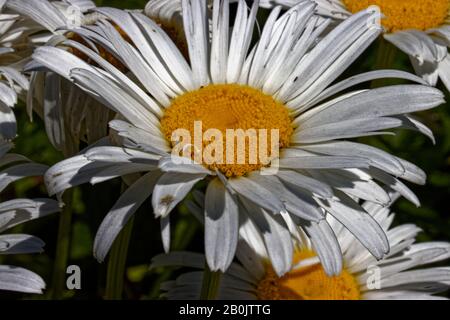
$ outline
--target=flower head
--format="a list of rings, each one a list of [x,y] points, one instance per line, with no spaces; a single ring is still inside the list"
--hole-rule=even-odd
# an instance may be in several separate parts
[[[51,194],[59,194],[69,188],[86,182],[97,183],[133,173],[144,173],[122,195],[104,221],[96,237],[95,254],[100,261],[104,259],[114,239],[129,218],[146,199],[151,196],[154,213],[161,221],[164,249],[170,249],[170,213],[200,181],[207,181],[204,211],[206,258],[211,269],[225,271],[233,259],[237,244],[239,225],[251,224],[262,238],[277,275],[282,275],[290,270],[294,249],[291,234],[303,228],[315,242],[316,249],[324,264],[327,274],[340,274],[342,267],[342,256],[336,241],[325,219],[329,213],[343,224],[373,256],[381,260],[389,251],[389,244],[382,228],[359,204],[358,198],[386,205],[392,201],[387,190],[395,189],[418,206],[418,199],[398,178],[415,183],[424,183],[425,174],[414,165],[378,149],[344,139],[381,134],[393,128],[408,128],[433,136],[428,129],[407,114],[432,108],[444,102],[440,90],[426,86],[423,80],[408,73],[386,70],[367,73],[332,84],[381,32],[381,26],[371,22],[378,13],[371,9],[364,10],[345,21],[319,41],[329,22],[314,16],[316,5],[310,1],[302,1],[283,15],[278,7],[272,11],[256,44],[251,44],[259,1],[248,10],[245,1],[239,1],[236,19],[230,30],[229,1],[215,1],[212,8],[212,24],[208,19],[206,2],[197,0],[182,1],[182,15],[189,56],[189,61],[158,24],[142,14],[109,8],[96,9],[104,16],[92,27],[73,30],[94,43],[99,43],[119,57],[129,72],[125,74],[91,48],[80,43],[66,42],[96,62],[92,65],[67,51],[53,47],[41,47],[32,55],[35,61],[74,83],[122,117],[109,123],[119,139],[118,145],[93,146],[81,154],[57,164],[48,171],[45,178]],[[249,162],[256,153],[231,147],[223,152],[223,135],[233,129],[240,132],[264,130],[277,143],[257,148],[267,152],[269,161]],[[382,77],[397,77],[420,83],[367,90],[341,92],[363,82]],[[252,134],[247,132],[240,146],[250,146]],[[231,163],[222,163],[219,158],[229,152]],[[181,138],[193,135],[193,140],[183,143]],[[128,36],[126,41],[116,26]],[[243,162],[234,162],[240,155]]]
[[[344,269],[341,273],[331,277],[327,275],[319,261],[313,244],[303,235],[297,242],[291,270],[281,277],[275,273],[259,236],[250,229],[240,231],[247,237],[240,241],[238,248],[238,262],[233,263],[229,269],[222,277],[218,293],[218,299],[299,300],[386,300],[397,299],[406,300],[445,299],[435,295],[448,290],[450,283],[450,267],[433,267],[427,266],[450,258],[450,243],[442,242],[433,242],[415,243],[416,236],[421,230],[413,224],[408,224],[391,227],[394,216],[388,208],[367,201],[363,206],[384,229],[391,245],[391,253],[377,262],[343,226],[330,216],[328,218],[343,252]],[[169,299],[199,299],[202,282],[202,272],[196,271],[184,273],[175,280],[164,283],[161,288],[164,292],[163,296]],[[174,252],[157,256],[153,260],[152,267],[182,266],[202,270],[205,258],[200,254],[185,252]]]

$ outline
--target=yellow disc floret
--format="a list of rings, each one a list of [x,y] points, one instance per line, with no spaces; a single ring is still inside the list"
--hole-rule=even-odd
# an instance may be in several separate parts
[[[258,132],[258,138],[262,137],[259,132],[277,130],[279,139],[275,142],[278,148],[288,147],[293,132],[292,121],[289,114],[289,110],[283,104],[278,102],[270,96],[250,87],[236,84],[226,84],[222,85],[210,85],[195,91],[189,92],[173,100],[171,105],[167,108],[161,122],[161,128],[166,137],[174,147],[173,133],[180,129],[188,130],[193,141],[198,133],[195,126],[201,121],[201,146],[204,150],[215,140],[206,138],[208,132],[214,130],[221,134],[220,138],[223,148],[221,152],[223,161],[217,161],[210,163],[201,163],[211,170],[217,169],[228,177],[237,177],[264,168],[268,164],[258,160],[255,162],[250,160],[255,159],[252,153],[255,149],[249,148],[250,138],[245,137],[245,148],[243,153],[236,149],[238,145],[238,140],[233,138],[235,151],[232,160],[227,152],[227,134],[231,131],[243,131],[248,132],[252,130]],[[273,155],[272,148],[271,134],[269,132],[266,137],[267,144],[257,144],[269,157]],[[244,163],[238,159],[239,153],[245,159]],[[195,158],[191,152],[190,157]]]
[[[306,267],[291,271],[281,278],[276,275],[272,268],[268,266],[265,276],[259,283],[257,290],[258,299],[263,300],[360,300],[360,294],[359,286],[354,276],[344,269],[339,276],[328,277],[319,263],[312,266]],[[307,250],[302,250],[295,253],[294,263],[315,256],[314,252]]]
[[[344,4],[350,12],[355,13],[367,8],[371,5],[376,5],[380,7],[381,11],[385,17],[382,21],[383,26],[386,28],[387,32],[392,32],[410,29],[415,29],[423,31],[441,26],[447,19],[449,12],[449,0],[342,0]]]

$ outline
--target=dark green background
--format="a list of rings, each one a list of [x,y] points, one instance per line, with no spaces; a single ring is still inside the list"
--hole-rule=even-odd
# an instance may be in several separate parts
[[[411,186],[422,202],[422,207],[418,208],[404,200],[400,200],[394,207],[397,216],[396,223],[415,223],[425,231],[419,236],[419,241],[436,240],[450,241],[450,218],[447,201],[450,197],[450,105],[443,105],[436,109],[419,115],[425,123],[433,129],[437,142],[436,147],[426,138],[416,133],[401,131],[394,137],[369,138],[363,140],[413,162],[424,169],[429,175],[428,184],[424,186]],[[106,264],[99,264],[92,258],[92,248],[93,238],[102,219],[114,203],[120,192],[120,181],[94,186],[85,186],[76,189],[75,213],[73,226],[70,264],[80,265],[82,272],[82,290],[67,292],[67,298],[75,299],[102,298],[105,285]],[[153,299],[158,297],[160,282],[173,276],[172,271],[162,270],[149,271],[148,266],[153,255],[163,252],[159,234],[159,223],[154,219],[150,203],[146,202],[137,213],[128,258],[124,295],[125,299]],[[0,262],[26,267],[40,274],[51,288],[51,273],[54,256],[58,216],[56,215],[18,227],[13,231],[30,233],[41,237],[46,243],[46,252],[40,255],[13,256],[9,257],[0,256]],[[48,141],[41,122],[36,116],[33,123],[29,122],[22,105],[15,109],[20,122],[19,135],[14,152],[26,155],[36,161],[51,165],[62,159],[59,153],[53,150]],[[173,214],[174,237],[173,250],[188,249],[203,252],[203,235],[198,224],[187,212],[184,206],[180,206]],[[1,195],[2,201],[16,197],[41,197],[46,195],[41,179],[29,179],[15,185]],[[345,77],[372,69],[374,64],[377,42],[342,76]],[[141,0],[97,0],[98,5],[132,8],[142,8],[147,1]],[[411,71],[408,59],[405,55],[398,53],[393,68]],[[16,294],[1,294],[0,298],[43,298]],[[439,83],[439,88],[445,91],[444,87]]]

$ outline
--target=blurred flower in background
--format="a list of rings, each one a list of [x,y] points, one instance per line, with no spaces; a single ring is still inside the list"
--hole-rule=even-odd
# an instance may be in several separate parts
[[[327,276],[317,257],[314,246],[305,234],[298,234],[296,238],[296,247],[291,270],[282,277],[277,276],[273,269],[262,239],[254,229],[242,227],[241,231],[242,237],[238,246],[237,255],[239,262],[233,263],[222,278],[217,290],[218,299],[233,300],[239,299],[246,300],[386,300],[434,300],[447,299],[437,294],[447,291],[450,286],[450,267],[427,267],[427,265],[450,259],[450,242],[432,242],[416,243],[416,236],[422,230],[413,224],[406,224],[393,227],[394,214],[390,213],[390,208],[366,201],[363,206],[385,230],[391,245],[390,253],[384,258],[378,261],[366,251],[349,231],[342,227],[332,216],[327,216],[343,252],[344,260],[344,271],[338,275],[331,277]],[[201,298],[203,271],[193,271],[182,274],[175,279],[161,284],[162,296],[169,299],[182,300],[197,299]],[[174,252],[155,256],[152,261],[152,268],[169,267],[183,267],[203,270],[206,258],[201,254],[189,252]]]
[[[384,28],[384,38],[409,56],[416,73],[421,76],[431,85],[435,86],[440,78],[449,91],[450,89],[450,57],[448,50],[450,43],[450,3],[446,0],[431,1],[417,0],[313,0],[319,5],[318,13],[336,20],[341,21],[356,13],[373,5],[379,6],[383,16],[381,21]],[[262,6],[269,7],[280,5],[287,7],[292,7],[301,0],[262,0]],[[395,54],[385,45],[380,52],[384,53],[386,59],[395,59]]]

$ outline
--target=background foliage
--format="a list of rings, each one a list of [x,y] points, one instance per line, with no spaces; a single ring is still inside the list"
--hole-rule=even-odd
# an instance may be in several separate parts
[[[450,102],[434,110],[419,115],[426,124],[431,127],[436,136],[436,145],[426,138],[416,133],[403,131],[394,136],[367,138],[365,142],[372,144],[413,162],[428,172],[429,180],[427,186],[411,186],[423,203],[419,208],[401,199],[394,207],[397,216],[396,223],[415,223],[425,231],[420,235],[419,241],[434,240],[450,241],[450,216],[448,203],[450,192]],[[121,182],[117,180],[112,183],[107,183],[93,187],[88,185],[76,189],[74,207],[75,213],[72,230],[72,242],[69,263],[79,265],[82,270],[82,290],[67,292],[66,297],[70,299],[98,299],[103,296],[106,276],[106,264],[98,264],[92,256],[93,237],[104,216],[112,206],[120,193]],[[154,219],[150,203],[146,202],[136,215],[128,256],[124,294],[124,299],[154,299],[159,297],[159,284],[173,276],[172,270],[149,270],[149,262],[153,256],[162,252],[158,221]],[[51,290],[51,274],[55,250],[56,232],[58,225],[58,216],[54,215],[16,228],[15,232],[26,232],[40,237],[47,243],[45,253],[38,255],[14,256],[8,257],[0,256],[0,263],[6,263],[25,267],[38,273],[44,278]],[[15,108],[20,127],[15,152],[27,155],[33,160],[46,164],[51,165],[62,159],[61,155],[50,146],[41,122],[36,116],[33,123],[29,122],[22,104]],[[187,211],[184,205],[180,205],[174,215],[173,249],[203,251],[203,234],[197,222]],[[2,194],[2,201],[14,197],[46,197],[42,179],[29,179],[15,185]],[[373,69],[375,62],[378,43],[376,43],[345,73],[344,77]],[[98,5],[125,8],[142,8],[147,0],[96,0]],[[398,52],[394,63],[391,67],[412,72],[407,56]],[[0,298],[29,298],[40,299],[45,297],[31,297],[18,294],[1,294]],[[444,87],[440,85],[440,89],[445,91]],[[447,102],[450,98],[447,92]]]

